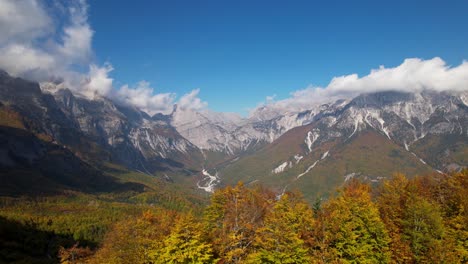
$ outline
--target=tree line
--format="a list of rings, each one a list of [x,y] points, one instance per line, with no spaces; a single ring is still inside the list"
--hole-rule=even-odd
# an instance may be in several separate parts
[[[218,190],[212,196],[209,204],[202,213],[194,212],[181,213],[169,210],[146,212],[139,217],[119,222],[105,237],[101,247],[94,255],[82,260],[91,263],[464,263],[468,262],[468,170],[448,175],[434,175],[409,179],[405,175],[397,174],[376,187],[352,179],[334,195],[323,201],[319,199],[312,205],[306,202],[300,192],[288,192],[279,197],[272,191],[260,186],[248,187],[241,183]],[[79,251],[74,255],[73,248],[61,250],[63,262],[79,259]]]

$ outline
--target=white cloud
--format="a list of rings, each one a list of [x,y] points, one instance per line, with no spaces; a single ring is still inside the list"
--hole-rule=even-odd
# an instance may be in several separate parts
[[[110,64],[105,64],[104,67],[99,67],[91,63],[89,71],[88,78],[81,86],[79,90],[85,95],[90,98],[94,97],[95,94],[106,96],[110,95],[113,87],[113,79],[108,76],[108,75],[113,69]]]
[[[354,93],[371,92],[391,90],[411,92],[426,89],[439,91],[454,90],[456,91],[468,89],[468,64],[465,60],[461,65],[454,67],[450,67],[440,58],[437,57],[429,60],[424,60],[416,58],[407,59],[399,66],[392,68],[386,68],[382,66],[378,69],[371,70],[370,74],[361,78],[356,74],[347,75],[333,78],[329,85],[325,89],[329,94]]]
[[[93,33],[87,19],[87,3],[83,0],[68,1],[66,8],[47,9],[50,13],[46,12],[46,8],[44,2],[37,0],[0,0],[0,67],[13,75],[39,81],[43,81],[58,76],[67,77],[72,76],[76,77],[78,73],[74,70],[75,66],[87,66],[90,62],[92,51],[92,41]],[[62,21],[56,21],[53,17],[63,17]],[[79,82],[68,80],[69,84],[78,84]],[[62,16],[54,16],[54,11]],[[82,74],[82,78],[87,77]]]
[[[109,77],[113,67],[109,63],[99,66],[92,62],[92,40],[94,33],[88,21],[88,6],[85,0],[77,0],[64,2],[54,2],[47,8],[41,0],[0,0],[0,67],[13,75],[27,78],[34,81],[63,80],[65,85],[74,91],[89,98],[93,98],[97,95],[107,97],[120,103],[134,106],[150,114],[171,112],[176,98],[175,93],[165,93],[155,94],[149,83],[141,80],[134,88],[126,84],[117,90],[113,86],[113,78]],[[198,98],[199,89],[183,95],[177,103],[183,108],[199,110],[206,107],[207,103]],[[74,69],[90,67],[88,72],[79,72]]]
[[[96,94],[109,97],[120,102],[133,105],[151,114],[158,112],[166,113],[171,110],[176,96],[172,93],[155,94],[149,83],[143,81],[132,87],[125,85],[118,90],[113,89],[113,80],[109,75],[113,67],[109,64],[99,66],[92,62],[92,41],[94,33],[88,21],[88,6],[86,0],[78,0],[62,2],[57,1],[52,4],[43,0],[0,0],[0,67],[13,75],[39,81],[62,79],[69,88],[84,95],[92,97]],[[429,89],[438,91],[451,90],[459,91],[468,90],[468,62],[464,61],[459,66],[449,66],[440,57],[427,60],[415,58],[405,60],[401,65],[391,68],[381,67],[371,70],[369,74],[361,77],[356,74],[334,77],[326,87],[310,87],[292,93],[290,98],[278,100],[273,96],[267,97],[265,103],[259,105],[256,109],[268,107],[270,112],[301,111],[319,103],[341,98],[348,98],[363,93],[389,90],[406,91],[418,91],[424,89]],[[207,107],[207,103],[198,98],[200,90],[196,89],[182,96],[177,102],[181,109],[201,110]],[[75,70],[89,68],[88,73]]]
[[[275,102],[276,94],[270,96],[266,96],[266,104],[274,103]]]
[[[33,47],[14,43],[0,48],[0,67],[8,71],[10,74],[20,76],[27,76],[32,75],[37,77],[32,79],[40,79],[41,77],[49,75],[50,70],[56,67],[56,58],[49,54]]]
[[[193,90],[189,93],[182,96],[177,103],[178,107],[183,110],[189,109],[190,110],[199,110],[203,109],[207,107],[208,103],[201,100],[198,96],[200,89],[197,89]]]
[[[145,81],[140,81],[134,88],[127,85],[122,86],[112,97],[117,101],[121,103],[134,106],[147,113],[153,115],[157,113],[170,114],[173,108],[175,102],[181,110],[201,110],[206,108],[208,104],[200,99],[198,96],[200,90],[196,89],[182,96],[176,101],[176,93],[155,93],[149,82]]]
[[[342,98],[351,98],[363,93],[369,93],[383,91],[417,92],[425,89],[439,91],[468,91],[468,62],[464,61],[459,66],[449,66],[440,58],[437,57],[432,59],[426,60],[415,58],[405,59],[401,65],[392,68],[388,68],[381,66],[377,69],[372,69],[368,75],[360,77],[356,74],[334,77],[326,87],[311,87],[291,93],[291,97],[283,100],[275,101],[271,101],[271,98],[267,97],[266,102],[262,104],[251,112],[265,111],[265,104],[268,108],[268,111],[274,112],[281,111],[299,111],[307,109],[318,103],[323,103]]]
[[[13,41],[29,41],[48,33],[50,33],[50,26],[52,22],[50,18],[41,6],[36,0],[0,0],[0,44]]]
[[[71,23],[63,29],[63,44],[58,48],[65,58],[66,58],[70,61],[70,65],[76,62],[87,62],[89,59],[92,52],[92,38],[94,33],[91,28],[88,22],[88,17],[87,15],[88,7],[85,1],[81,0],[76,5],[69,8],[70,18]]]
[[[157,113],[170,114],[173,110],[174,103],[176,103],[181,110],[201,110],[206,108],[208,104],[200,99],[198,96],[200,90],[196,89],[182,96],[176,101],[176,93],[155,93],[149,82],[145,81],[140,81],[134,88],[127,85],[122,86],[112,97],[117,101],[121,103],[134,106],[147,113],[153,115]]]
[[[175,98],[175,94],[171,93],[166,93],[154,94],[154,89],[150,87],[150,83],[146,81],[140,81],[135,87],[131,88],[127,85],[122,86],[116,93],[116,100],[120,101],[120,102],[134,106],[147,113],[151,115],[158,113],[164,113],[166,114],[171,113]]]

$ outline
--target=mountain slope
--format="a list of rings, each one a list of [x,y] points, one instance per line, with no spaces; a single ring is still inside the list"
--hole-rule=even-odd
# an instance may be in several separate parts
[[[245,156],[231,163],[222,164],[216,168],[219,172],[219,176],[226,185],[241,180],[248,182],[259,181],[280,190],[286,186],[290,188],[297,187],[307,194],[325,193],[352,177],[360,177],[375,182],[390,176],[395,172],[401,172],[412,175],[432,172],[436,173],[453,168],[459,168],[468,165],[466,158],[468,139],[467,107],[459,95],[426,91],[416,94],[388,92],[361,95],[338,107],[322,107],[321,111],[315,114],[310,124],[292,129],[285,133],[274,142],[251,155]]]
[[[91,100],[73,95],[69,90],[61,89],[52,93],[63,112],[72,120],[76,121],[82,133],[110,151],[118,163],[122,163],[128,167],[140,170],[150,174],[161,170],[173,168],[199,168],[199,161],[202,160],[201,154],[197,148],[178,133],[165,119],[158,116],[151,117],[145,113],[131,107],[116,104],[108,99],[97,96]]]
[[[0,141],[1,145],[0,154],[0,196],[20,195],[29,194],[35,195],[40,194],[57,194],[66,191],[98,192],[143,191],[144,185],[132,183],[122,183],[116,179],[102,173],[101,171],[80,159],[69,150],[59,145],[38,138],[26,130],[3,126],[0,126]]]
[[[218,184],[234,183],[239,180],[249,182],[260,181],[280,190],[298,185],[306,193],[326,192],[352,177],[360,177],[372,181],[377,181],[398,171],[410,174],[447,171],[467,166],[468,140],[468,118],[467,93],[423,91],[412,93],[390,91],[360,95],[349,100],[339,100],[324,104],[312,104],[307,108],[293,108],[297,110],[280,109],[266,105],[255,110],[249,118],[241,118],[234,114],[218,113],[207,110],[194,110],[176,106],[170,115],[158,114],[151,116],[133,107],[117,103],[109,99],[96,95],[92,98],[73,93],[61,85],[50,83],[37,84],[9,76],[6,72],[0,72],[0,125],[23,130],[46,143],[63,147],[83,162],[99,169],[106,168],[107,164],[115,164],[169,181],[194,187],[204,190],[212,190]]]
[[[98,163],[104,161],[122,164],[130,168],[142,171],[149,174],[168,170],[173,171],[200,170],[200,164],[203,159],[201,152],[192,144],[180,135],[166,120],[148,116],[147,114],[133,108],[117,104],[105,98],[97,96],[92,99],[81,97],[62,87],[50,83],[40,86],[36,83],[31,82],[18,78],[14,78],[3,72],[0,76],[0,103],[20,115],[25,124],[24,128],[36,134],[40,134],[57,143],[68,147],[80,157],[92,163]]]
[[[300,112],[277,114],[266,114],[259,110],[250,118],[241,118],[235,114],[223,113],[217,113],[207,110],[197,111],[189,109],[182,109],[176,106],[172,114],[168,117],[175,128],[182,135],[203,151],[214,152],[227,155],[232,157],[258,148],[258,147],[272,142],[291,128],[309,123],[318,109]]]

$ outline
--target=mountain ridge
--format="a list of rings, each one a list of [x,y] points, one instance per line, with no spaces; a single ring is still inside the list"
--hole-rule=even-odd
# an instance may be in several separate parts
[[[263,183],[269,185],[282,181],[284,185],[289,185],[285,179],[296,181],[298,176],[319,174],[323,177],[328,174],[328,179],[335,179],[334,185],[343,181],[350,175],[359,175],[371,181],[379,181],[397,171],[413,175],[419,173],[442,173],[451,169],[465,167],[468,162],[466,158],[467,131],[468,125],[466,104],[459,97],[446,93],[436,93],[425,91],[418,94],[391,92],[368,94],[361,95],[335,109],[327,108],[315,115],[310,124],[292,129],[288,131],[271,144],[250,156],[244,157],[237,161],[237,166],[218,169],[220,175],[229,185],[239,180],[249,182],[267,178]],[[355,150],[337,149],[351,144],[368,131],[379,135],[379,143],[387,146],[388,151],[374,153],[384,159],[384,163],[364,155],[380,145],[367,146],[358,144]],[[340,158],[326,168],[320,169],[321,164],[338,154]],[[337,171],[333,168],[339,168],[341,163],[347,159],[354,160],[344,169]],[[296,186],[306,193],[313,189],[316,193],[318,188],[310,187],[308,191],[304,186]],[[312,158],[306,158],[316,150],[321,151]],[[434,140],[443,138],[446,143],[434,143]],[[373,160],[374,164],[358,165],[364,162]],[[287,142],[284,146],[275,148],[282,141]],[[361,153],[358,148],[367,148],[366,152]],[[411,160],[411,164],[403,165],[405,160]],[[362,159],[354,159],[357,154],[362,155]],[[300,171],[293,169],[302,163]],[[322,185],[323,190],[330,189],[330,186]],[[335,149],[326,146],[330,144],[335,145]],[[386,172],[377,167],[386,167]],[[290,169],[295,173],[287,173]],[[420,168],[414,171],[413,167]],[[364,168],[357,170],[359,166]]]
[[[306,109],[282,112],[267,105],[260,107],[247,118],[242,118],[234,114],[214,112],[206,109],[194,110],[175,105],[172,113],[150,115],[134,107],[116,102],[98,95],[91,98],[75,94],[61,84],[47,83],[39,84],[10,76],[4,71],[0,75],[0,102],[7,116],[10,110],[20,116],[22,128],[44,137],[55,144],[67,146],[76,155],[90,164],[105,162],[117,163],[129,168],[173,182],[185,182],[204,190],[212,190],[215,184],[221,185],[246,178],[235,174],[263,163],[254,164],[246,163],[251,157],[260,156],[267,162],[250,175],[253,181],[269,175],[301,178],[320,168],[327,158],[341,156],[331,146],[346,146],[361,138],[360,133],[366,133],[394,151],[393,155],[419,160],[418,171],[410,170],[412,174],[429,170],[442,171],[464,167],[468,162],[464,157],[468,146],[468,108],[466,101],[468,92],[439,92],[424,90],[414,93],[390,91],[362,94],[350,99],[339,99],[328,103],[312,104]],[[367,178],[366,171],[376,171],[370,163],[363,171],[340,170],[341,174],[359,173]],[[246,168],[233,172],[228,169],[242,165]],[[288,175],[287,171],[298,166],[302,169]],[[213,186],[204,186],[208,179]],[[387,162],[396,162],[393,156]],[[397,167],[387,166],[388,171]],[[402,148],[406,154],[399,154]],[[313,154],[317,149],[322,152]],[[281,142],[290,142],[283,146]],[[289,182],[282,179],[277,182]]]

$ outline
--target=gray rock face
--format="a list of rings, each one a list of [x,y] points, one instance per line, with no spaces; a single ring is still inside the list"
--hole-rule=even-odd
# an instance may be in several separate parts
[[[407,149],[414,143],[428,135],[454,134],[467,136],[468,126],[468,108],[461,98],[461,94],[438,93],[426,91],[414,94],[394,92],[387,92],[361,95],[353,99],[342,108],[326,109],[315,115],[316,126],[320,128],[321,134],[316,138],[317,143],[327,141],[337,137],[351,137],[356,133],[365,129],[374,129],[393,141]]]
[[[444,134],[457,133],[461,135],[467,135],[467,107],[466,103],[467,93],[442,93],[427,91],[416,93],[407,93],[390,91],[370,94],[363,94],[349,101],[343,100],[317,106],[305,111],[299,112],[280,113],[276,110],[269,111],[268,106],[260,108],[249,118],[230,118],[217,113],[175,110],[171,116],[171,124],[186,138],[201,149],[225,152],[229,154],[237,154],[247,150],[259,142],[270,143],[292,128],[315,122],[321,129],[320,141],[326,141],[338,137],[349,137],[364,129],[374,129],[401,145],[407,147],[429,134]]]
[[[134,108],[118,105],[106,98],[96,98],[92,100],[74,95],[71,91],[61,86],[50,83],[42,85],[42,88],[37,84],[3,74],[0,78],[0,103],[14,110],[27,119],[27,129],[50,136],[57,143],[77,149],[82,147],[84,141],[94,144],[107,152],[110,156],[91,156],[90,159],[97,159],[114,161],[123,165],[150,173],[167,166],[183,167],[193,156],[200,155],[198,148],[181,136],[167,121],[154,118]],[[79,152],[85,153],[89,150],[83,150]]]
[[[98,97],[90,99],[74,94],[63,86],[50,83],[40,85],[10,76],[0,71],[0,103],[13,109],[29,120],[27,128],[50,136],[57,142],[66,146],[78,147],[84,143],[96,144],[107,153],[94,158],[118,162],[128,167],[151,173],[168,167],[191,168],[202,171],[202,150],[222,152],[234,156],[254,149],[260,145],[271,143],[292,128],[314,123],[314,128],[304,139],[304,146],[310,150],[314,145],[338,138],[349,138],[365,129],[374,129],[391,140],[409,150],[412,145],[429,135],[456,135],[468,139],[468,92],[455,93],[424,91],[416,93],[384,92],[361,95],[350,100],[341,100],[315,106],[297,112],[281,111],[264,106],[247,118],[227,113],[218,113],[206,110],[197,111],[175,107],[170,115],[159,114],[152,116],[132,107],[119,105],[106,98]]]
[[[137,109],[127,106],[118,105],[106,98],[100,97],[93,100],[77,97],[64,88],[53,93],[54,97],[62,110],[68,117],[76,122],[81,132],[107,148],[120,160],[124,162],[127,166],[137,168],[147,172],[151,172],[160,167],[165,160],[173,164],[179,163],[178,166],[183,166],[179,159],[190,159],[190,156],[199,151],[194,145],[184,138],[164,119],[153,118]]]
[[[207,150],[223,152],[233,155],[238,154],[251,149],[258,145],[272,142],[287,131],[292,128],[310,123],[317,112],[316,109],[309,111],[279,115],[275,113],[266,114],[259,112],[261,116],[253,116],[250,118],[242,118],[234,114],[218,113],[205,110],[201,111],[185,110],[176,108],[170,116],[171,123],[177,130],[182,135],[199,148],[203,150]]]

